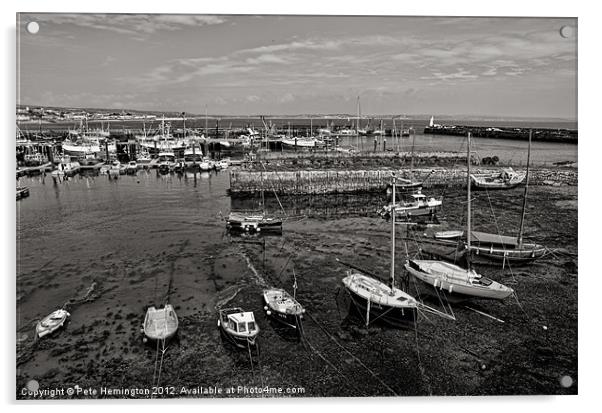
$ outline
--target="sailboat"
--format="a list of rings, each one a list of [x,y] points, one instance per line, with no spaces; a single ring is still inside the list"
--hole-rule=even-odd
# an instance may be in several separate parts
[[[471,238],[476,241],[471,245],[469,250],[473,258],[477,258],[488,262],[501,263],[504,268],[507,263],[528,264],[546,255],[548,250],[543,246],[535,243],[524,242],[523,236],[529,183],[529,174],[531,143],[532,132],[530,132],[527,160],[527,169],[524,175],[526,184],[524,194],[520,225],[518,234],[516,237],[483,232],[471,231]],[[435,233],[435,238],[445,243],[457,245],[458,241],[465,238],[465,234],[461,231],[457,232],[446,231],[445,233]]]
[[[389,285],[370,276],[358,269],[349,269],[342,281],[352,300],[357,309],[365,315],[366,325],[378,320],[395,327],[402,327],[410,325],[415,322],[417,315],[418,303],[416,299],[404,291],[395,286],[395,213],[392,217],[391,242],[391,258],[390,281]],[[395,176],[393,182],[393,201],[395,201]]]
[[[409,260],[405,263],[405,267],[408,272],[418,279],[430,285],[435,288],[439,288],[447,291],[457,297],[462,298],[478,298],[503,299],[509,296],[513,293],[513,289],[490,279],[479,274],[471,268],[470,254],[466,254],[467,264],[466,269],[454,264],[437,260]],[[470,179],[470,132],[468,138],[467,165],[467,247],[470,252],[471,246],[471,202]]]
[[[261,192],[261,200],[262,212],[241,212],[231,211],[226,220],[226,226],[228,230],[251,232],[270,231],[282,231],[282,220],[278,217],[270,215],[265,211],[265,200],[263,186]]]
[[[397,178],[397,185],[396,183],[398,193],[412,193],[423,190],[422,189],[425,180],[435,171],[431,170],[427,176],[422,180],[416,180],[414,176],[414,159],[415,137],[415,133],[412,140],[411,161],[409,176],[409,178]],[[391,195],[392,192],[390,183],[387,187],[387,195]]]

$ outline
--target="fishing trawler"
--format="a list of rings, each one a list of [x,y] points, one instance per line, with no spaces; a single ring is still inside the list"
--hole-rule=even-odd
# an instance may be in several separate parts
[[[348,270],[342,281],[355,306],[364,317],[366,325],[378,320],[395,327],[403,327],[413,324],[416,320],[418,304],[417,300],[409,294],[395,286],[395,245],[396,231],[395,214],[391,220],[392,224],[391,235],[391,265],[389,286],[357,268]],[[393,203],[395,203],[395,189],[393,190]],[[393,188],[395,188],[395,178],[393,178]]]
[[[481,275],[474,271],[471,266],[470,254],[466,254],[467,268],[463,268],[455,264],[437,260],[429,260],[409,259],[404,265],[408,273],[434,288],[446,290],[456,298],[486,298],[503,300],[513,293],[513,289]],[[467,169],[467,244],[469,252],[471,247],[471,203],[470,180],[470,132],[468,138]]]

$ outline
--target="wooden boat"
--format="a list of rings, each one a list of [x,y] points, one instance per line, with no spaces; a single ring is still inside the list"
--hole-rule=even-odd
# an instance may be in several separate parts
[[[263,290],[264,309],[267,315],[273,319],[281,323],[298,331],[302,328],[301,323],[305,310],[301,304],[296,299],[297,282],[295,277],[292,296],[285,290],[276,288]]]
[[[525,176],[526,183],[519,231],[517,237],[494,234],[483,232],[471,231],[471,239],[475,241],[473,242],[468,249],[472,258],[477,260],[497,263],[501,263],[503,268],[508,263],[527,264],[541,258],[547,254],[547,249],[543,246],[535,243],[523,242],[524,221],[526,210],[529,181],[529,172],[531,141],[532,132],[529,135],[529,146],[527,164],[527,170]],[[452,231],[454,236],[442,237],[440,233],[435,233],[435,238],[456,246],[459,242],[466,242],[466,237],[464,232],[460,231]]]
[[[386,217],[391,216],[391,211],[394,210],[396,215],[404,218],[428,215],[435,215],[442,207],[442,197],[432,197],[428,198],[420,192],[409,195],[409,201],[403,200],[397,203],[392,203],[383,207],[380,212],[381,216]]]
[[[433,287],[447,290],[451,294],[464,298],[476,297],[481,298],[504,299],[513,293],[512,289],[478,274],[471,267],[470,254],[466,254],[467,268],[465,269],[455,264],[436,260],[409,260],[404,265],[407,271],[416,278]],[[468,133],[467,172],[467,245],[469,252],[471,247],[471,205],[470,176],[470,133]]]
[[[395,286],[395,213],[392,217],[391,242],[391,260],[390,285],[386,284],[356,268],[347,271],[346,276],[342,281],[355,306],[364,317],[366,325],[378,320],[394,327],[404,327],[413,324],[416,320],[418,304],[415,298]],[[395,203],[396,187],[394,178],[393,183],[393,203]]]
[[[36,333],[39,338],[41,338],[52,333],[63,326],[67,319],[71,315],[65,309],[60,309],[55,311],[37,323],[36,328]]]
[[[260,331],[259,327],[255,321],[254,312],[246,312],[240,308],[228,308],[218,310],[218,320],[217,324],[225,338],[237,347],[245,349],[256,345],[256,339]]]
[[[521,184],[525,180],[526,174],[516,172],[511,168],[505,168],[500,172],[485,174],[471,174],[470,177],[472,185],[475,189],[511,189]]]
[[[146,339],[155,341],[159,340],[164,341],[172,337],[176,334],[179,324],[178,318],[176,312],[171,304],[166,304],[164,308],[158,309],[152,306],[147,309],[143,329]]]
[[[29,188],[27,187],[16,187],[16,200],[18,200],[29,196]]]

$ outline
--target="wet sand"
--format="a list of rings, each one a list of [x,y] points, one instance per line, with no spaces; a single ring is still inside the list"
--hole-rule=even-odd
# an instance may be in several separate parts
[[[499,302],[476,300],[465,305],[504,320],[499,322],[454,304],[455,322],[432,315],[419,317],[416,330],[394,330],[375,325],[367,329],[350,312],[341,281],[347,269],[335,261],[336,257],[386,275],[389,267],[390,225],[359,203],[313,199],[310,203],[284,199],[283,203],[292,218],[285,223],[283,236],[251,238],[228,237],[217,212],[230,210],[230,199],[226,196],[227,172],[196,179],[140,173],[137,177],[124,176],[112,183],[106,177],[78,178],[54,186],[51,179],[31,181],[32,195],[19,204],[19,252],[17,283],[17,399],[29,380],[36,379],[42,388],[73,387],[150,388],[157,383],[156,348],[142,343],[141,327],[147,306],[171,302],[178,313],[181,328],[164,355],[159,385],[175,388],[157,397],[207,397],[180,393],[182,387],[304,387],[304,393],[291,396],[489,395],[494,394],[577,394],[577,187],[532,187],[524,236],[559,251],[529,267],[506,268],[478,267],[481,273],[515,288],[518,298]],[[268,321],[262,309],[261,289],[269,285],[292,289],[292,267],[298,279],[297,299],[308,309],[304,324],[306,341],[292,341]],[[215,307],[220,305],[239,306],[255,312],[260,328],[260,356],[250,361],[247,353],[225,346],[217,329]],[[522,187],[503,193],[476,193],[473,205],[473,229],[517,231],[522,201]],[[35,321],[67,303],[72,316],[65,328],[48,337],[34,342]],[[465,193],[451,190],[445,192],[443,217],[449,226],[463,222]],[[560,384],[562,376],[570,376],[575,382],[567,389]],[[408,252],[413,255],[419,246],[409,241]],[[402,242],[397,250],[400,258],[405,254]],[[397,260],[400,274],[403,260]]]

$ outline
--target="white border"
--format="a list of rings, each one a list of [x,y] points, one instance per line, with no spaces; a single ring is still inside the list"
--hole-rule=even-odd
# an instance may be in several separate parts
[[[4,231],[2,252],[7,271],[3,274],[4,308],[6,330],[1,343],[5,369],[0,375],[2,399],[10,410],[17,408],[33,409],[104,411],[107,407],[125,409],[134,404],[139,408],[154,408],[149,402],[34,403],[15,404],[15,370],[14,365],[15,339],[15,288],[14,284],[15,256],[15,220],[13,174],[14,154],[15,80],[15,12],[115,12],[237,14],[348,14],[403,15],[526,16],[579,17],[579,155],[580,173],[579,196],[579,325],[579,396],[566,397],[420,398],[385,399],[306,399],[289,401],[277,400],[197,400],[169,406],[162,401],[158,407],[166,408],[220,411],[241,410],[251,413],[275,409],[293,412],[304,412],[322,405],[327,408],[361,411],[383,408],[433,410],[452,412],[464,412],[470,410],[507,413],[509,409],[544,409],[551,412],[562,411],[590,410],[594,404],[599,364],[597,330],[601,324],[597,298],[593,295],[601,286],[600,272],[593,262],[598,253],[595,236],[599,231],[598,197],[601,173],[596,168],[600,162],[600,117],[599,102],[602,95],[598,78],[600,74],[600,16],[594,6],[595,2],[563,1],[527,2],[523,0],[503,0],[493,4],[489,2],[454,0],[450,1],[438,0],[393,3],[388,1],[370,0],[366,2],[307,0],[295,2],[254,0],[244,1],[189,2],[176,0],[151,3],[144,1],[102,0],[97,2],[59,1],[14,0],[2,3],[3,55],[2,75],[4,96],[2,100],[2,155],[5,160],[2,177],[2,193],[6,195],[3,216],[10,231]]]

